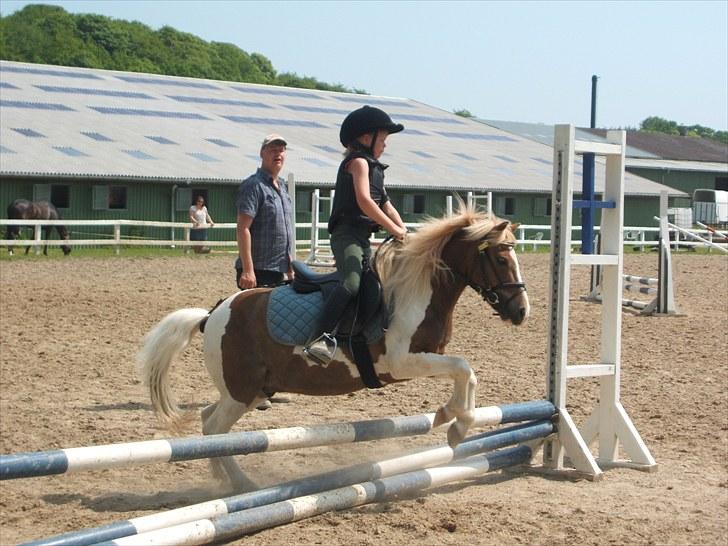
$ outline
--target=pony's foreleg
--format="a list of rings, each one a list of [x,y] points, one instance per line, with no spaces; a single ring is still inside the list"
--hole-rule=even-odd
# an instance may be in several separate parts
[[[459,369],[455,372],[454,379],[455,383],[452,396],[448,402],[439,408],[432,426],[439,426],[441,419],[443,424],[451,419],[454,413],[455,421],[448,430],[448,443],[453,448],[459,444],[465,437],[475,418],[475,394],[477,383],[477,378],[467,362],[463,360],[464,369]]]
[[[455,419],[448,431],[448,442],[451,447],[457,446],[464,438],[475,417],[475,391],[477,384],[477,380],[468,362],[463,358],[430,353],[417,353],[404,356],[390,363],[390,374],[397,379],[405,379],[419,377],[431,377],[448,376],[454,380],[453,394],[446,404],[440,407],[437,411],[433,425],[438,426],[449,422]]]

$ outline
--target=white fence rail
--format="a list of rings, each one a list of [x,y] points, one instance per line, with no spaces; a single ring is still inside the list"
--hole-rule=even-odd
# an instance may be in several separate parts
[[[57,246],[65,244],[72,246],[109,246],[116,247],[117,253],[121,247],[128,246],[191,247],[202,245],[235,249],[237,245],[235,240],[215,240],[214,234],[226,230],[236,230],[236,223],[226,223],[216,224],[211,228],[208,241],[190,241],[191,224],[187,222],[142,221],[132,220],[16,220],[0,219],[0,227],[15,225],[32,227],[34,231],[33,239],[0,240],[0,246],[34,247],[37,253],[42,245]],[[520,250],[530,249],[535,250],[542,245],[550,246],[550,225],[520,225],[517,230],[517,240]],[[648,234],[659,233],[659,227],[635,227],[625,226],[624,231],[624,245],[638,248],[642,251],[658,244],[657,240],[648,240]],[[296,227],[310,230],[316,229],[317,233],[308,240],[297,240],[296,247],[298,251],[312,250],[312,244],[328,249],[328,235],[325,230],[325,224],[318,223],[314,225],[308,223],[296,223]],[[81,239],[73,235],[73,226],[112,227],[112,233],[104,238]],[[161,228],[170,230],[170,238],[164,239],[136,236],[128,234],[122,236],[122,227],[137,228]],[[47,240],[43,239],[43,226],[55,226],[60,224],[71,230],[71,241],[55,239]],[[679,230],[670,229],[674,238],[671,243],[675,249],[679,247],[706,247],[710,249],[710,245],[696,241],[681,240]],[[728,246],[715,232],[707,229],[689,230],[704,238],[713,245],[717,244],[724,248]],[[573,226],[571,245],[578,246],[582,243],[578,237],[581,230],[581,226]],[[182,237],[178,239],[174,237],[174,230],[182,230]],[[407,227],[415,229],[420,225],[416,223],[406,223]],[[381,242],[384,237],[374,238],[374,243]],[[320,238],[321,230],[326,234],[326,238]]]

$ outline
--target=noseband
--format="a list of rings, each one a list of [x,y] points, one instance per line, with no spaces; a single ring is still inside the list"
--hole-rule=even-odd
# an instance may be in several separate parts
[[[525,293],[526,285],[522,282],[502,282],[498,274],[497,268],[492,256],[487,251],[490,245],[490,241],[483,241],[478,245],[479,257],[479,262],[483,278],[487,281],[488,277],[482,255],[487,257],[494,275],[498,281],[496,285],[492,286],[481,286],[472,282],[467,283],[472,288],[500,315],[510,302],[522,292],[520,290],[514,293],[506,300],[501,302],[498,291],[502,289],[515,288],[521,289]]]

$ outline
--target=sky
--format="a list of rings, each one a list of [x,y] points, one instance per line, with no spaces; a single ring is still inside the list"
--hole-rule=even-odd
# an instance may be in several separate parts
[[[377,95],[409,98],[450,112],[465,109],[482,119],[590,126],[592,75],[598,76],[596,126],[610,128],[636,128],[646,117],[657,116],[686,125],[698,124],[718,130],[728,130],[728,0],[690,1],[481,1],[241,1],[103,0],[29,2],[2,0],[0,11],[4,17],[28,4],[58,4],[70,13],[95,13],[118,19],[139,21],[156,30],[166,25],[209,41],[229,42],[250,53],[257,52],[270,59],[277,72],[290,72]]]

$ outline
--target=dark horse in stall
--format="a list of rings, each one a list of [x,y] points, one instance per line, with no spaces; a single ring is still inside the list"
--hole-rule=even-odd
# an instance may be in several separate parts
[[[61,215],[53,204],[47,201],[41,201],[35,202],[22,199],[18,199],[8,206],[7,213],[9,219],[20,220],[61,220]],[[18,225],[10,225],[7,229],[7,239],[14,240],[18,238],[22,226]],[[66,241],[70,240],[70,234],[66,227],[61,225],[54,225],[60,238]],[[43,226],[46,240],[49,239],[54,226]],[[61,245],[64,255],[68,255],[71,251],[70,245]],[[46,242],[43,253],[47,255],[48,246]],[[13,247],[9,245],[8,250],[11,255],[13,254]],[[26,246],[25,254],[28,254],[30,246]]]

